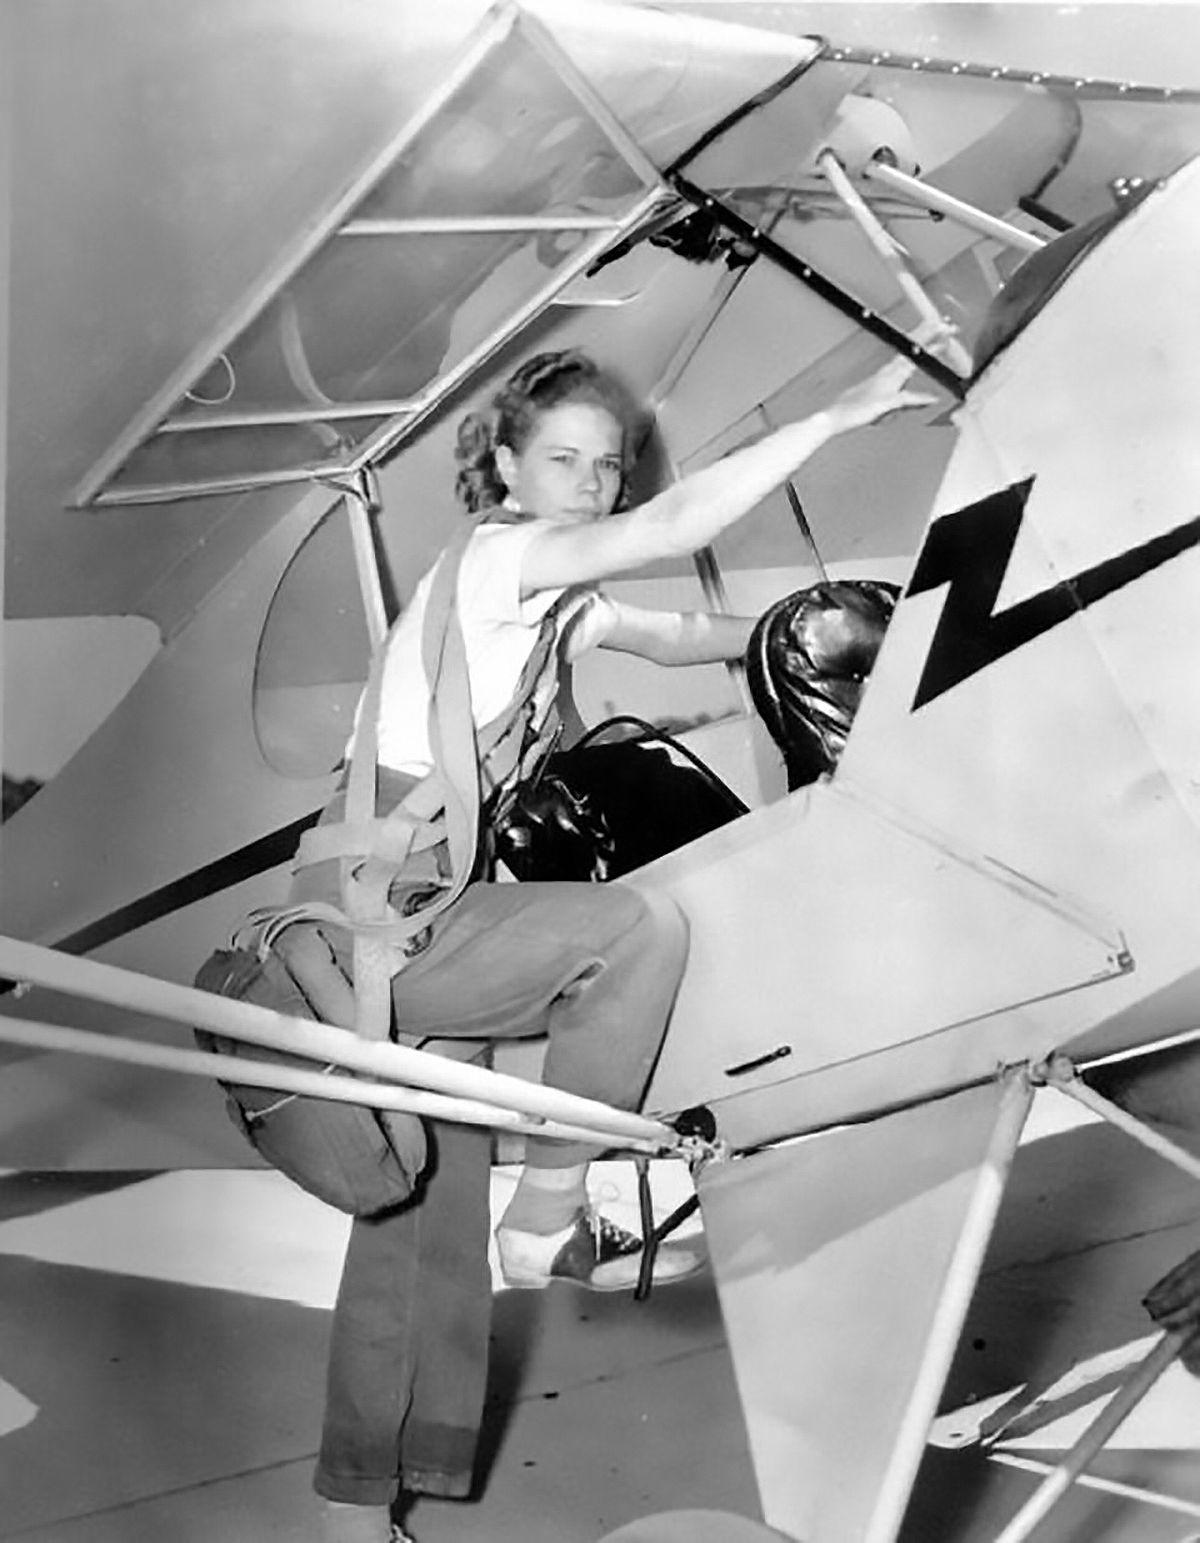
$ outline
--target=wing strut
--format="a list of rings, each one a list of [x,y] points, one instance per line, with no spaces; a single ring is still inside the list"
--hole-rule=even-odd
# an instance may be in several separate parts
[[[891,1543],[898,1531],[947,1369],[954,1353],[1033,1093],[1030,1079],[1018,1065],[982,1086],[958,1091],[946,1099],[700,1169],[697,1186],[766,1523],[804,1543]]]
[[[1195,1331],[1191,1328],[1163,1333],[1058,1464],[1047,1472],[1045,1478],[997,1537],[994,1543],[1024,1543],[1075,1483],[1178,1356]],[[1050,1086],[1074,1100],[1193,1177],[1200,1179],[1200,1160],[1088,1086],[1079,1076],[1074,1063],[1067,1055],[1056,1054],[1029,1070],[1034,1083]]]
[[[1052,1471],[996,1539],[994,1543],[1023,1543],[1062,1497],[1172,1363],[1191,1335],[1191,1329],[1165,1332],[1156,1342],[1149,1354],[1142,1360],[1071,1449],[1061,1464]]]
[[[512,1076],[392,1042],[366,1042],[354,1032],[90,960],[77,959],[31,943],[0,936],[0,972],[14,980],[144,1013],[315,1061],[319,1069],[308,1071],[279,1063],[237,1058],[237,1081],[342,1102],[397,1109],[506,1130],[592,1141],[656,1155],[685,1152],[688,1142],[662,1122]],[[220,1079],[229,1077],[231,1062],[227,1056],[48,1024],[0,1017],[0,1040],[42,1050],[78,1053]]]
[[[1051,1057],[1036,1070],[1036,1075],[1046,1083],[1080,1103],[1194,1178],[1200,1179],[1200,1160],[1187,1151],[1091,1088],[1079,1077],[1074,1064],[1069,1057],[1059,1054]],[[1188,1036],[1181,1036],[1172,1043],[1181,1043],[1185,1038],[1200,1039],[1200,1030]]]

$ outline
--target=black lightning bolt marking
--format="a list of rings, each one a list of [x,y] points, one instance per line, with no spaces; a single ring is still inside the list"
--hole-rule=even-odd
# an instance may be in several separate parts
[[[1200,542],[1200,518],[1192,520],[996,613],[993,608],[1019,531],[1034,479],[1028,478],[937,520],[930,530],[907,591],[909,597],[948,584],[948,592],[913,702],[914,711],[969,677]]]

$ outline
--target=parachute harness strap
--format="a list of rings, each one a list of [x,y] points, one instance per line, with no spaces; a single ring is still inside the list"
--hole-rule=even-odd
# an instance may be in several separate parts
[[[463,552],[474,528],[472,524],[445,550],[432,580],[424,621],[421,651],[429,695],[429,733],[434,766],[386,816],[377,817],[378,723],[390,633],[374,654],[353,737],[343,821],[313,828],[303,836],[293,865],[298,869],[335,858],[339,865],[341,907],[321,900],[261,909],[250,917],[261,958],[283,930],[297,921],[324,921],[352,933],[356,1034],[368,1040],[385,1040],[391,1031],[391,983],[436,915],[455,902],[469,880],[475,864],[479,823],[479,780],[465,648],[454,602]],[[438,877],[418,886],[421,904],[405,904],[399,911],[391,900],[392,889],[413,857],[426,853],[431,875],[438,848],[448,852],[446,863],[437,863]]]
[[[378,788],[378,723],[390,635],[375,652],[355,727],[342,821],[315,826],[302,837],[293,866],[298,869],[328,860],[338,861],[341,907],[319,900],[266,909],[253,914],[260,953],[269,948],[282,929],[300,920],[328,922],[352,933],[356,1033],[367,1039],[385,1040],[391,1032],[392,979],[421,947],[433,920],[456,902],[475,873],[479,854],[483,779],[498,801],[544,756],[556,732],[553,706],[543,722],[533,711],[533,688],[556,646],[559,601],[549,608],[508,710],[476,733],[465,645],[456,605],[458,577],[467,544],[490,510],[462,530],[444,552],[434,572],[423,621],[422,658],[429,699],[428,731],[433,768],[383,817],[376,815]],[[400,879],[407,896],[396,907],[395,894]]]

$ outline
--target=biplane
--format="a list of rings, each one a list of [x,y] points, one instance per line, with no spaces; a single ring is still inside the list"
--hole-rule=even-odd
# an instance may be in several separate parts
[[[902,593],[834,773],[793,790],[740,672],[707,665],[681,681],[611,655],[580,666],[575,689],[585,720],[626,712],[671,724],[746,802],[749,812],[630,876],[677,898],[693,929],[689,970],[643,1116],[625,1117],[542,1091],[525,1061],[489,1074],[363,1051],[345,1031],[313,1029],[312,1051],[376,1076],[371,1098],[490,1123],[511,1137],[555,1121],[693,1173],[745,1436],[736,1497],[676,1459],[679,1490],[647,1506],[628,1485],[599,1521],[552,1507],[512,1524],[429,1511],[422,1537],[751,1541],[1176,1540],[1200,1536],[1199,1396],[1136,1296],[1200,1239],[1199,1083],[1200,473],[1194,422],[1200,391],[1200,16],[1191,6],[889,5],[607,0],[212,1],[187,9],[146,0],[43,0],[0,12],[10,116],[5,619],[138,616],[156,629],[152,658],[84,744],[2,829],[0,1179],[0,1251],[19,1335],[3,1345],[2,1536],[95,1543],[186,1526],[193,1539],[281,1536],[235,1498],[254,1406],[199,1466],[164,1434],[157,1478],[104,1488],[133,1435],[48,1420],[22,1356],[48,1329],[29,1302],[41,1249],[25,1223],[57,1183],[74,1206],[160,1172],[246,1169],[186,1028],[213,1012],[186,983],[241,914],[279,898],[297,838],[328,797],[371,652],[455,524],[447,470],[454,424],[517,359],[542,346],[581,345],[619,372],[653,414],[634,478],[646,492],[823,403],[896,352],[912,359],[936,403],[848,437],[697,559],[623,581],[640,602],[755,611],[828,575],[885,579]],[[1062,1095],[1097,1124],[1036,1139],[1029,1117]],[[232,1008],[221,1029],[267,1046],[288,1027]],[[54,1507],[67,1469],[104,1469],[91,1498]],[[699,1310],[683,1286],[645,1306],[668,1326]],[[267,1471],[298,1451],[275,1410]],[[680,1411],[682,1452],[708,1453],[693,1409]],[[163,1376],[206,1378],[161,1344]],[[60,1317],[52,1331],[78,1355],[89,1335]],[[1107,1442],[1141,1418],[1140,1445]],[[593,1441],[587,1459],[624,1487]]]

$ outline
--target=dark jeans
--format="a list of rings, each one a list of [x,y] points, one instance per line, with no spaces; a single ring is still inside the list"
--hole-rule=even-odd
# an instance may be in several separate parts
[[[479,1128],[430,1122],[431,1163],[415,1200],[380,1216],[353,1220],[332,1323],[324,1423],[313,1487],[328,1499],[364,1505],[387,1504],[399,1490],[460,1497],[469,1493],[486,1382],[491,1293],[488,1263],[490,1132]]]
[[[333,1324],[324,1430],[314,1487],[327,1498],[361,1504],[386,1503],[399,1488],[453,1496],[467,1493],[485,1386],[490,1299],[487,1259],[489,1135],[477,1129],[435,1124],[433,1167],[414,1200],[391,1213],[353,1223]],[[638,1107],[657,1057],[686,956],[687,926],[674,903],[621,884],[474,884],[434,927],[432,942],[394,980],[397,1028],[406,1036],[491,1040],[549,1035],[542,1082],[628,1109]],[[584,1162],[597,1152],[587,1145],[529,1138],[526,1161],[552,1167]]]
[[[542,1083],[626,1109],[638,1108],[657,1058],[686,958],[687,930],[683,915],[668,898],[640,892],[621,884],[549,883],[479,884],[470,886],[446,916],[435,923],[431,946],[405,966],[392,983],[396,1025],[406,1035],[495,1040],[548,1036]],[[539,1166],[570,1166],[597,1155],[594,1146],[530,1137],[526,1161]]]

